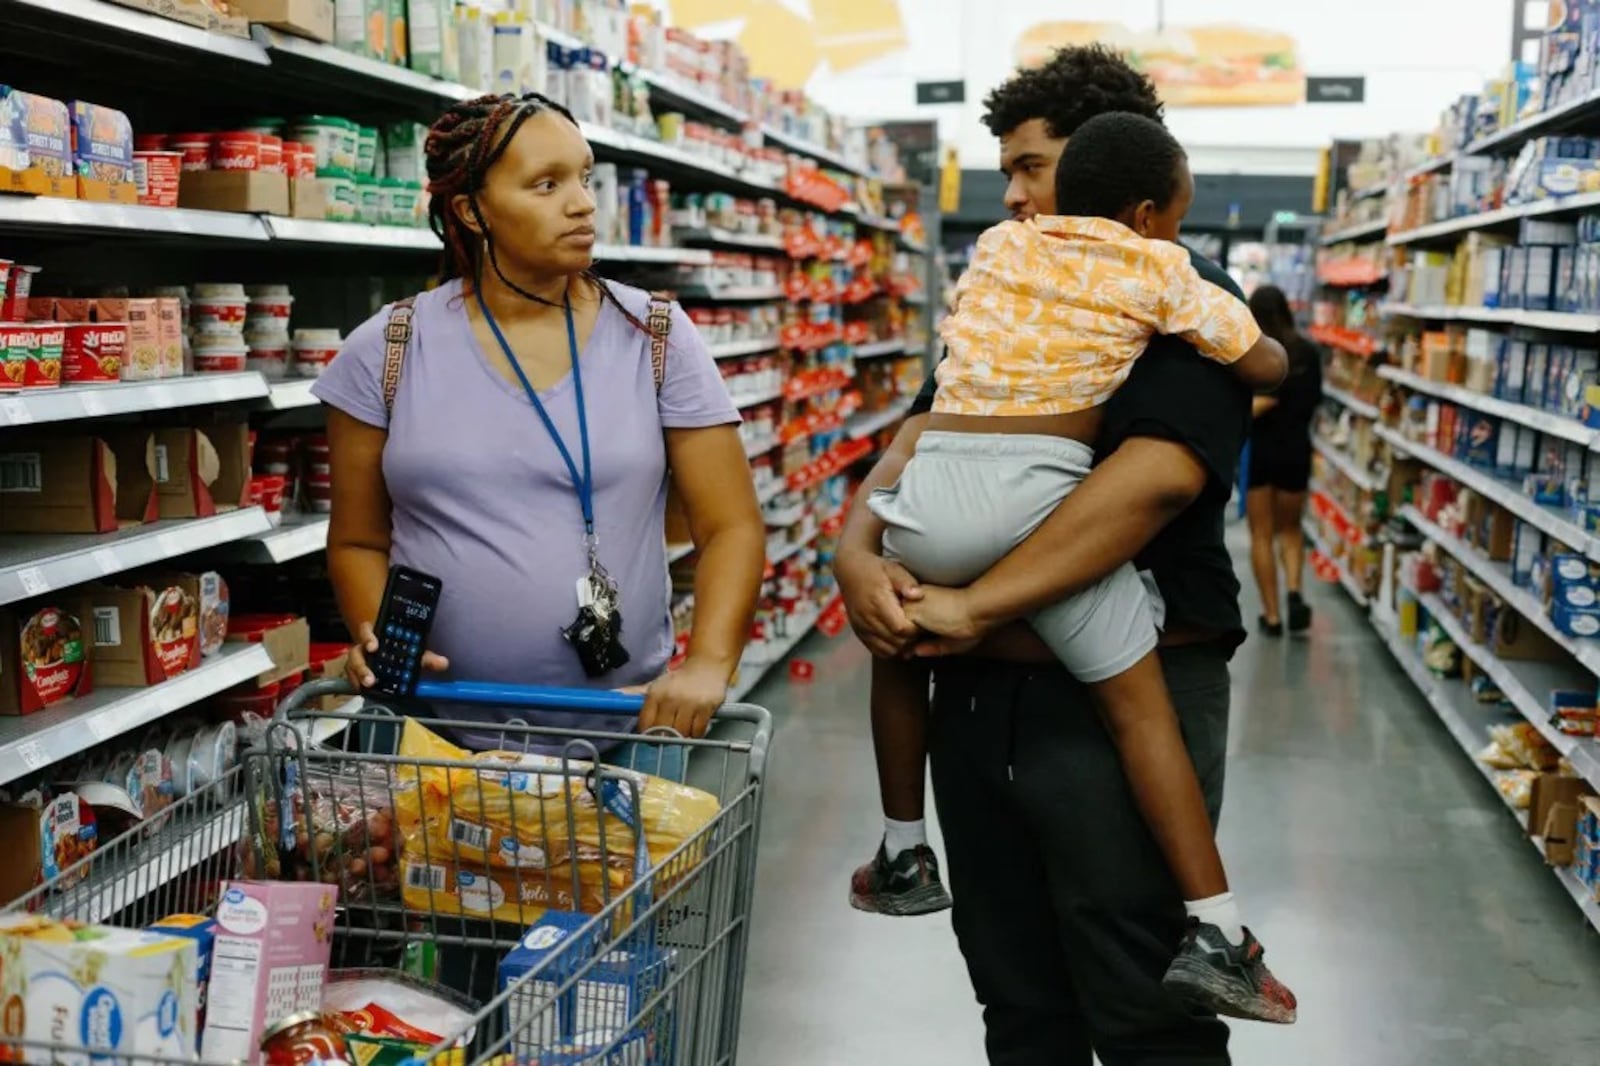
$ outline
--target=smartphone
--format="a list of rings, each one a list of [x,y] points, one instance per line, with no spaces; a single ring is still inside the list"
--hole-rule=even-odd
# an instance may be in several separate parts
[[[440,579],[403,566],[391,566],[375,628],[378,651],[369,657],[368,665],[376,679],[373,692],[407,698],[414,693],[421,669],[421,661],[442,592],[442,583]]]

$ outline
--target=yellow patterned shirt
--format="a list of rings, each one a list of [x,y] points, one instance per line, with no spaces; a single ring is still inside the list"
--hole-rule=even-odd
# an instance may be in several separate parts
[[[1092,217],[1038,216],[1026,222],[1007,221],[981,235],[971,265],[957,284],[955,307],[940,326],[948,352],[937,368],[936,412],[980,416],[1052,415],[1083,411],[1105,403],[1122,383],[1154,334],[1178,335],[1215,362],[1231,364],[1260,338],[1260,330],[1246,304],[1198,275],[1185,248],[1175,243],[1146,239],[1113,220]]]

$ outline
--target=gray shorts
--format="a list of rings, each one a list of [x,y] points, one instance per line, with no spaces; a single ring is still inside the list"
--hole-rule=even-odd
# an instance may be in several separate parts
[[[969,585],[1029,536],[1089,472],[1093,451],[1081,442],[1050,436],[925,432],[897,484],[871,493],[867,507],[889,526],[883,537],[884,553],[900,561],[922,581],[951,588]],[[1162,607],[1155,589],[1126,563],[1099,582],[1029,617],[1030,624],[1063,664],[1080,681],[1094,683],[1121,674],[1155,648]]]

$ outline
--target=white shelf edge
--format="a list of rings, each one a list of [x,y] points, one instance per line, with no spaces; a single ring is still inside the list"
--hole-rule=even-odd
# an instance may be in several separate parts
[[[98,0],[13,0],[23,6],[36,8],[152,39],[179,45],[192,50],[255,65],[266,65],[270,62],[265,51],[253,41],[226,36],[150,13]]]
[[[223,851],[238,844],[246,828],[245,807],[240,803],[221,811],[202,810],[177,840],[153,854],[147,849],[136,851],[135,855],[148,856],[136,866],[114,874],[109,871],[96,871],[97,875],[112,882],[87,893],[80,889],[72,895],[72,917],[93,923],[102,921],[169,884],[190,870]],[[47,900],[44,909],[49,910],[50,904]]]
[[[1360,468],[1341,450],[1337,448],[1320,436],[1312,435],[1311,442],[1314,450],[1325,457],[1338,471],[1363,491],[1372,492],[1379,488],[1378,479]]]
[[[1386,233],[1389,221],[1385,218],[1358,224],[1327,234],[1319,239],[1319,244],[1323,247],[1329,247],[1341,243],[1381,238]]]
[[[855,359],[868,359],[904,353],[906,349],[903,339],[897,338],[890,338],[885,340],[856,345],[853,354]]]
[[[786,483],[784,478],[775,478],[768,484],[758,489],[757,494],[758,501],[762,506],[781,495],[786,491]]]
[[[1415,305],[1404,303],[1387,303],[1380,306],[1380,312],[1387,316],[1413,317],[1424,320],[1473,322],[1481,324],[1519,326],[1556,332],[1587,333],[1600,332],[1600,314],[1520,309],[1471,307],[1444,305]]]
[[[685,288],[678,292],[679,299],[703,302],[754,302],[784,299],[786,294],[782,286],[735,286],[722,289],[694,288]]]
[[[236,546],[250,559],[255,562],[280,564],[325,550],[331,520],[326,516],[294,516],[266,532],[239,542]]]
[[[777,389],[768,389],[758,393],[747,395],[739,395],[735,394],[731,396],[736,407],[741,410],[780,399],[785,395],[783,389],[780,385]]]
[[[763,353],[776,350],[781,347],[780,338],[775,335],[771,337],[752,340],[728,342],[710,346],[709,350],[714,359],[722,359]]]
[[[0,719],[0,784],[7,783],[86,751],[96,744],[128,733],[272,669],[272,660],[261,644],[227,645],[215,656],[203,660],[197,668],[168,681],[143,689],[105,688],[25,717]]]
[[[886,428],[905,417],[914,401],[914,397],[906,397],[896,401],[888,408],[881,411],[860,413],[854,416],[845,425],[847,437],[852,440],[864,439]]]
[[[1400,246],[1440,237],[1495,226],[1520,219],[1588,210],[1600,205],[1600,193],[1582,193],[1565,197],[1541,200],[1438,221],[1387,236],[1387,243],[1392,246]]]
[[[1411,372],[1387,365],[1378,368],[1379,376],[1411,389],[1466,406],[1574,443],[1592,445],[1600,440],[1600,432],[1572,418],[1479,393],[1461,386],[1431,381]]]
[[[417,227],[383,226],[366,223],[293,218],[271,215],[262,216],[273,241],[325,244],[347,247],[364,247],[397,251],[436,252],[441,250],[442,244],[430,229]]]
[[[203,374],[144,382],[123,382],[98,385],[65,385],[55,388],[0,394],[0,425],[20,426],[244,401],[268,397],[268,385],[260,374],[252,372]]]
[[[765,251],[782,252],[787,248],[784,240],[781,236],[745,234],[718,227],[708,227],[704,229],[688,229],[674,232],[679,240],[694,242],[700,242]]]
[[[242,213],[101,203],[73,199],[0,195],[0,226],[86,228],[90,229],[256,242],[269,240],[269,233],[260,216]],[[175,23],[169,23],[178,29],[187,28]]]
[[[1535,503],[1521,493],[1520,489],[1425,446],[1405,439],[1388,427],[1380,425],[1375,428],[1378,435],[1401,453],[1414,456],[1481,494],[1517,516],[1593,559],[1600,560],[1600,546],[1595,539],[1555,510]]]
[[[666,547],[666,557],[669,565],[686,558],[694,553],[695,549],[693,543],[679,544],[668,543]]]
[[[814,611],[798,627],[795,633],[777,640],[770,650],[771,654],[764,656],[760,660],[741,661],[738,681],[729,689],[728,702],[732,703],[743,702],[760,683],[772,668],[785,660],[815,627],[832,603]]]
[[[270,381],[268,398],[271,408],[275,410],[285,410],[316,406],[319,401],[312,394],[311,390],[315,383],[315,378]]]
[[[96,579],[265,533],[272,527],[261,507],[249,507],[201,519],[171,520],[105,535],[60,535],[63,545],[59,551],[47,551],[0,567],[0,604],[11,603]],[[0,550],[11,540],[53,535],[0,534]]]
[[[1358,399],[1354,394],[1336,386],[1324,384],[1322,389],[1324,396],[1332,399],[1359,415],[1371,419],[1378,419],[1379,411],[1376,405]]]

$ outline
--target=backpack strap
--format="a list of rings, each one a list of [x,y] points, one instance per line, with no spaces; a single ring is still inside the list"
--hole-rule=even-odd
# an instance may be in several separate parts
[[[412,334],[415,297],[407,297],[392,304],[385,332],[385,344],[382,383],[385,412],[391,419],[402,370]]]
[[[664,380],[668,343],[671,327],[671,298],[664,293],[654,292],[651,296],[647,320],[647,324],[650,334],[650,353],[655,390],[659,396]]]

